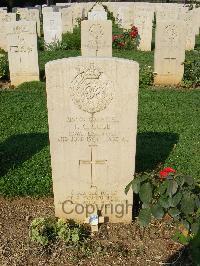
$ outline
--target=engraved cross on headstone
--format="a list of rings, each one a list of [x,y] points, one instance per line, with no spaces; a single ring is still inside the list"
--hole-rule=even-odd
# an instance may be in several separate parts
[[[82,164],[86,164],[90,165],[91,173],[91,177],[90,175],[91,181],[91,187],[97,187],[94,185],[95,173],[95,165],[100,164],[98,165],[103,165],[107,163],[107,160],[94,160],[93,157],[93,151],[91,147],[91,151],[90,160],[79,160],[79,167]]]
[[[163,59],[170,60],[176,60],[176,58],[170,57],[166,58]]]
[[[174,62],[172,61],[177,59],[174,57],[168,57],[163,59],[168,60],[169,60],[168,64],[169,63],[168,67],[169,69],[168,73],[171,73],[171,67],[173,67],[169,64],[172,62]]]

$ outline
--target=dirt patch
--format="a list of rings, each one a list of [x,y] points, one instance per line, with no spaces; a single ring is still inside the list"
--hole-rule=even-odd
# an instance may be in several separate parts
[[[105,265],[135,265],[139,265],[143,266],[150,265],[192,265],[190,261],[190,257],[188,253],[187,248],[175,242],[171,239],[174,229],[169,221],[157,222],[152,224],[149,228],[144,231],[140,230],[136,223],[130,225],[112,224],[105,224],[101,226],[99,233],[87,240],[86,245],[79,249],[72,247],[66,247],[63,243],[59,242],[52,244],[45,248],[31,242],[28,235],[29,231],[29,227],[31,220],[37,217],[46,217],[54,215],[53,198],[38,199],[28,198],[20,198],[10,199],[0,198],[0,206],[1,210],[0,217],[0,266],[11,266],[15,265],[19,266],[34,265],[40,266],[41,265],[69,266],[74,265]]]

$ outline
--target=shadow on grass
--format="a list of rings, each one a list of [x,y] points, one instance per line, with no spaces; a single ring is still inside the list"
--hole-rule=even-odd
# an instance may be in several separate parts
[[[0,144],[0,176],[2,176],[6,175],[9,170],[12,169],[19,167],[22,163],[30,158],[35,154],[39,152],[43,147],[47,146],[49,142],[48,137],[48,133],[28,133],[30,134],[26,134],[14,135],[10,137],[4,142]]]
[[[170,153],[173,149],[175,144],[177,144],[179,139],[179,135],[175,133],[157,132],[145,132],[143,133],[138,133],[137,136],[136,158],[136,173],[138,173],[146,171],[151,171],[155,169],[160,164],[164,164],[165,161],[168,157]]]

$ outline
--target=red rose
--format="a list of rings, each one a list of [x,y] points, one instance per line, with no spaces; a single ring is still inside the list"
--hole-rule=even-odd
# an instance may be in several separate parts
[[[118,35],[113,35],[113,36],[112,40],[115,41],[118,37]]]
[[[173,168],[167,167],[165,168],[161,171],[159,172],[160,178],[158,179],[163,180],[167,178],[167,175],[168,177],[170,173],[175,173],[176,172]]]
[[[125,43],[121,42],[117,44],[121,47],[124,47],[125,45]]]
[[[168,173],[172,172],[173,173],[177,172],[172,168],[168,167],[167,167],[162,170]]]
[[[136,32],[131,31],[130,34],[131,37],[134,38],[139,34]]]

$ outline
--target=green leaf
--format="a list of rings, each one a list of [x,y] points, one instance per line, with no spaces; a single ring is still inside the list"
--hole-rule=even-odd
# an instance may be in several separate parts
[[[145,227],[146,226],[151,222],[151,213],[150,209],[146,209],[148,208],[144,209],[141,209],[139,213],[138,220],[140,225]]]
[[[177,182],[174,180],[169,180],[168,183],[167,194],[168,192],[169,196],[171,196],[175,194],[177,192],[178,186]]]
[[[168,182],[163,181],[161,185],[159,186],[158,190],[160,194],[164,194],[166,191],[168,186]]]
[[[194,180],[193,177],[189,176],[185,176],[184,179],[185,183],[186,183],[190,186],[194,184]]]
[[[198,196],[195,196],[194,198],[196,207],[199,208],[200,208],[200,200]]]
[[[170,208],[168,212],[170,216],[173,216],[171,217],[176,218],[180,213],[180,211],[176,208]]]
[[[161,196],[158,202],[160,205],[162,207],[166,209],[170,207],[170,205],[168,201],[168,198],[163,196],[162,198]]]
[[[191,226],[191,232],[196,235],[198,233],[200,226],[200,224],[198,223],[193,223]]]
[[[155,218],[160,219],[164,216],[164,211],[162,207],[158,204],[157,204],[153,206],[152,206],[151,210],[152,214]]]
[[[182,234],[183,233],[177,232],[176,232],[172,238],[174,241],[177,241],[183,245],[187,245],[188,244],[190,239]]]
[[[190,229],[190,225],[188,221],[186,220],[182,220],[181,222],[188,231]]]
[[[135,178],[132,182],[132,189],[134,193],[138,194],[140,189],[140,180],[136,179]]]
[[[125,187],[125,192],[126,196],[129,191],[132,184],[133,180]]]
[[[74,229],[71,234],[71,238],[73,243],[77,243],[79,240],[79,233],[78,228],[74,228]]]
[[[179,191],[177,194],[173,196],[171,202],[172,204],[171,205],[172,207],[176,207],[180,202],[182,198],[182,195]]]
[[[144,183],[143,185],[142,183],[139,194],[140,198],[143,203],[150,203],[152,199],[152,187],[150,183]]]
[[[149,180],[149,176],[147,175],[142,175],[144,176],[139,176],[141,177],[137,178],[139,181],[141,183],[147,180],[148,178]]]
[[[186,214],[186,215],[194,212],[195,205],[195,201],[194,200],[188,192],[187,194],[183,196],[181,203],[181,209],[184,214]]]
[[[142,206],[143,209],[148,208],[150,208],[150,204],[146,203],[143,203]]]

